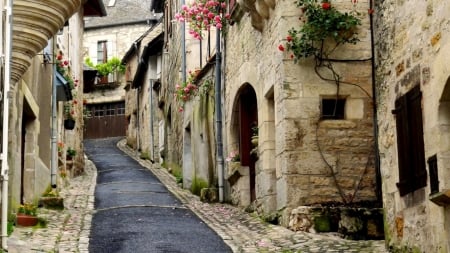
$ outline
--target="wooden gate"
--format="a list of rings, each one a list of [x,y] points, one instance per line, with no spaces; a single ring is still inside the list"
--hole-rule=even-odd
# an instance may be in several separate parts
[[[122,102],[107,103],[101,104],[90,104],[86,105],[86,109],[90,115],[85,121],[84,138],[89,139],[112,137],[125,136],[126,134],[126,128],[127,122],[125,116],[125,104],[122,100]]]

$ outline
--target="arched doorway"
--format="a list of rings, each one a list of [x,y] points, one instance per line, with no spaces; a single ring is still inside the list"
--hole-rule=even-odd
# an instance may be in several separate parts
[[[257,100],[255,91],[250,84],[245,84],[238,93],[238,112],[237,116],[239,121],[238,128],[240,138],[239,139],[240,152],[241,162],[241,166],[248,166],[249,170],[250,200],[252,202],[256,200],[255,181],[256,176],[255,165],[257,157],[251,154],[251,152],[254,147],[251,141],[252,136],[255,134],[255,128],[257,133],[258,120],[257,107]]]

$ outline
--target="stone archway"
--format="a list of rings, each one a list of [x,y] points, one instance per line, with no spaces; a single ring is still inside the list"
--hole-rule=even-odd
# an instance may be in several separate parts
[[[438,176],[443,185],[440,185],[439,188],[450,188],[450,174],[447,168],[446,170],[444,164],[450,164],[450,76],[447,81],[440,99],[439,103],[439,107],[438,118],[439,132],[442,137],[443,138],[439,138],[439,152],[438,156],[440,167],[443,169],[439,170]]]
[[[429,183],[439,190],[450,189],[450,169],[448,164],[450,164],[450,76],[447,80],[439,102],[438,123],[439,132],[440,136],[439,141],[439,150],[437,156],[438,164],[434,182]],[[445,207],[444,220],[444,227],[449,229],[450,225],[450,209]],[[447,247],[450,248],[450,234],[447,230]]]
[[[258,158],[251,151],[258,145],[252,144],[252,137],[255,133],[255,128],[257,136],[258,117],[258,113],[256,92],[250,84],[246,83],[237,92],[233,106],[230,125],[230,138],[228,149],[231,152],[237,151],[239,155],[240,159],[238,167],[231,168],[230,163],[228,170],[228,181],[231,187],[231,197],[232,203],[242,206],[247,206],[256,200],[256,162]]]

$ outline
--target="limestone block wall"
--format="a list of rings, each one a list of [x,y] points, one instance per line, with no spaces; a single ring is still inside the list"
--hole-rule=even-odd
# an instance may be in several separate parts
[[[446,1],[433,1],[415,2],[412,6],[410,1],[388,1],[376,2],[375,16],[376,60],[377,108],[379,131],[379,143],[383,184],[383,198],[386,214],[386,239],[391,247],[413,249],[422,252],[448,252],[450,248],[449,244],[450,238],[449,228],[450,212],[448,207],[437,205],[429,200],[431,180],[427,178],[427,186],[401,197],[396,184],[399,180],[399,173],[397,151],[397,137],[395,117],[391,112],[395,104],[395,100],[418,84],[422,93],[422,102],[423,132],[425,155],[425,160],[432,156],[437,154],[439,190],[450,189],[449,161],[448,122],[449,109],[448,104],[449,76],[450,70],[447,63],[449,57],[450,41],[447,31],[450,25],[448,18],[450,11],[450,4]],[[427,164],[427,177],[431,174]]]
[[[97,41],[107,41],[108,58],[114,57],[118,57],[120,58],[124,56],[126,52],[135,40],[140,37],[143,33],[149,29],[149,26],[146,24],[137,24],[135,25],[128,25],[107,27],[93,28],[85,29],[83,37],[84,40],[83,59],[88,56],[89,56],[94,64],[97,62]]]
[[[233,131],[233,107],[240,88],[245,84],[250,84],[255,90],[257,98],[259,137],[259,157],[256,170],[256,197],[262,211],[266,213],[282,211],[282,224],[286,224],[291,209],[301,205],[325,204],[329,203],[340,204],[376,202],[373,119],[370,35],[368,15],[364,15],[368,7],[368,1],[359,1],[357,6],[353,7],[351,3],[331,2],[346,11],[355,8],[362,13],[362,25],[358,31],[361,41],[354,45],[342,47],[334,58],[349,60],[348,62],[334,63],[336,70],[342,76],[338,94],[346,98],[345,117],[341,120],[320,120],[322,98],[332,98],[336,96],[337,88],[335,83],[321,80],[314,71],[314,62],[310,59],[296,63],[290,59],[289,52],[280,52],[276,47],[286,39],[289,28],[300,25],[298,20],[301,10],[288,1],[277,1],[275,7],[269,9],[269,16],[262,21],[262,29],[256,30],[250,15],[245,15],[228,29],[225,71],[225,114],[227,137],[227,153],[231,151],[236,144]],[[347,85],[342,82],[353,83],[357,85]],[[325,76],[330,74],[323,70]],[[336,177],[332,177],[332,170]]]
[[[179,105],[174,98],[175,85],[181,82],[181,34],[180,32],[181,26],[170,22],[169,27],[165,27],[167,44],[163,48],[161,82],[161,87],[158,96],[158,106],[162,121],[161,126],[161,134],[159,137],[164,144],[161,148],[161,155],[165,163],[169,165],[173,163],[180,165],[182,162],[183,139],[178,137],[183,136],[183,116],[178,111]],[[175,13],[175,7],[172,12],[165,16],[165,20],[172,20]],[[171,6],[176,6],[173,1]]]

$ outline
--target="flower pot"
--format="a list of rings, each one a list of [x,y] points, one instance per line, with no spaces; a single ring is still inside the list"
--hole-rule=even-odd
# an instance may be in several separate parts
[[[73,130],[75,126],[75,120],[71,119],[65,119],[64,122],[64,128],[68,130]]]
[[[35,226],[38,222],[38,218],[35,216],[28,215],[18,213],[16,219],[16,225],[23,226]]]

